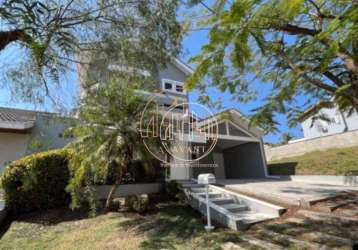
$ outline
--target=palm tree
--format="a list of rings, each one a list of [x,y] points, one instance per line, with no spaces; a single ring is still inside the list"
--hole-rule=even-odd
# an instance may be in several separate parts
[[[131,165],[136,161],[141,160],[147,169],[154,167],[154,163],[153,158],[145,147],[138,131],[141,116],[147,102],[144,97],[136,94],[135,90],[138,85],[134,84],[123,84],[126,82],[125,75],[121,78],[115,78],[107,82],[89,90],[83,100],[80,109],[81,124],[69,131],[75,135],[76,140],[67,147],[73,149],[74,155],[70,162],[73,176],[67,189],[72,194],[72,207],[79,207],[81,199],[86,198],[94,205],[95,201],[93,194],[93,184],[98,183],[104,183],[108,177],[109,172],[114,173],[115,180],[107,197],[106,210],[111,206],[114,194],[128,173]]]

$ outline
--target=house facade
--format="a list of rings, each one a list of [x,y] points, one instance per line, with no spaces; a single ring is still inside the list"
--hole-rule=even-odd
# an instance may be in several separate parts
[[[195,122],[196,130],[204,132],[212,126],[217,125],[217,140],[214,147],[210,149],[210,153],[206,156],[197,160],[193,159],[191,153],[183,153],[180,158],[169,154],[166,159],[169,162],[166,173],[167,179],[174,180],[186,180],[197,177],[201,173],[214,173],[219,179],[256,178],[264,178],[268,176],[262,137],[264,133],[261,129],[249,126],[249,120],[236,109],[230,109],[217,114],[204,118],[198,118]],[[158,91],[154,93],[138,90],[138,93],[153,98],[161,107],[161,112],[165,113],[169,111],[176,114],[177,120],[186,119],[183,117],[191,116],[193,112],[189,103],[189,96],[184,86],[185,81],[192,72],[191,68],[186,65],[178,59],[173,58],[166,66],[159,71],[157,83]],[[183,134],[186,140],[181,139],[181,144],[189,147],[194,144],[204,144],[208,143],[208,138],[190,137],[186,133],[190,134],[191,128]],[[94,72],[88,66],[79,64],[78,69],[81,82],[86,79],[86,71]],[[109,63],[108,70],[124,70],[123,68]],[[85,91],[82,87],[81,96],[85,95]],[[174,143],[174,147],[179,143],[179,139]],[[183,106],[179,107],[181,103]]]
[[[49,149],[61,148],[71,141],[71,138],[63,138],[64,131],[72,124],[73,120],[65,118],[59,118],[56,114],[44,112],[39,112],[27,110],[0,107],[0,175],[3,171],[5,166],[10,162],[32,153]]]
[[[329,135],[337,134],[349,131],[358,130],[358,113],[354,110],[351,115],[346,112],[342,112],[335,106],[331,108],[323,108],[319,111],[318,115],[323,117],[326,119],[319,119],[315,120],[313,115],[308,117],[304,120],[301,123],[304,139],[309,139],[321,137]]]
[[[195,127],[189,125],[180,140],[187,146],[196,145],[206,146],[210,140],[205,133],[215,127],[216,131],[215,143],[208,154],[197,160],[192,153],[184,153],[181,159],[168,155],[167,159],[169,163],[166,173],[167,179],[174,180],[184,180],[195,178],[201,173],[214,173],[218,179],[263,178],[268,176],[262,138],[264,134],[261,129],[249,126],[249,120],[236,109],[229,109],[218,114],[214,114],[202,118],[198,117],[194,118]],[[9,162],[31,153],[48,149],[61,148],[70,142],[72,138],[63,138],[64,131],[73,125],[75,119],[68,119],[60,118],[55,114],[16,109],[0,108],[0,167],[3,168]],[[192,71],[189,67],[177,59],[172,59],[166,66],[160,70],[158,75],[157,92],[153,93],[138,90],[138,93],[152,97],[160,106],[163,112],[177,115],[179,121],[188,115],[193,117],[193,111],[189,101],[189,95],[184,86],[185,81]],[[79,78],[82,86],[87,69],[82,65],[78,65]],[[121,70],[121,68],[111,65],[109,70]],[[198,135],[190,136],[195,129]],[[85,94],[82,87],[81,95]],[[179,144],[178,140],[173,144]]]

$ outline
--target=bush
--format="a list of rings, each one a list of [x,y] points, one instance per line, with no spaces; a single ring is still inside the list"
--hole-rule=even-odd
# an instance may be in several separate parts
[[[50,150],[52,151],[42,152],[27,156],[19,160],[12,162],[5,170],[1,178],[1,185],[5,192],[5,203],[7,208],[14,213],[21,213],[35,210],[52,208],[60,206],[64,206],[69,204],[70,198],[69,194],[65,192],[65,187],[67,186],[70,176],[68,165],[68,160],[70,157],[70,152],[67,150]]]
[[[149,195],[130,195],[132,196],[127,196],[125,199],[125,207],[126,207],[133,211],[140,213],[144,213],[153,208],[153,204],[150,199]]]
[[[171,181],[166,183],[166,187],[165,190],[167,194],[170,199],[177,199],[177,195],[179,194],[180,190],[179,185],[175,180],[171,180]]]
[[[143,164],[143,162],[137,160],[131,164],[128,170],[127,177],[122,180],[122,184],[144,183],[148,183],[159,182],[165,179],[165,170],[160,164],[158,160],[154,160],[150,161],[151,168],[147,166],[149,164]],[[111,185],[115,182],[116,176],[117,167],[118,166],[114,165],[109,168],[108,175],[104,184]]]

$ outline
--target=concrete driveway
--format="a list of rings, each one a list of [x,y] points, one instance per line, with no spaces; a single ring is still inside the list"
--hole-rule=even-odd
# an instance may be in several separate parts
[[[301,201],[305,203],[314,201],[343,194],[346,192],[358,192],[358,187],[344,186],[313,183],[272,179],[225,179],[223,180],[218,180],[217,183],[222,186],[233,191],[236,191],[251,195],[268,200],[270,200],[289,205],[300,205]]]

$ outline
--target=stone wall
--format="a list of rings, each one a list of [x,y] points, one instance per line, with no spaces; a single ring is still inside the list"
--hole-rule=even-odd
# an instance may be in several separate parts
[[[276,160],[289,157],[302,155],[309,152],[321,150],[322,151],[333,148],[338,148],[358,146],[358,129],[353,131],[346,132],[344,133],[331,135],[323,137],[304,140],[285,145],[275,147],[271,147],[265,146],[265,152],[267,161]]]

